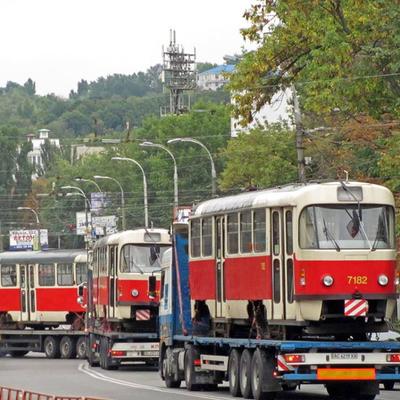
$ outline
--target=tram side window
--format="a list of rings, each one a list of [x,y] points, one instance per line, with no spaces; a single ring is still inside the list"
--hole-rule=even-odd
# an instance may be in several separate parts
[[[292,255],[293,253],[293,229],[292,212],[290,211],[286,211],[286,251],[288,255]]]
[[[247,212],[242,212],[240,215],[240,247],[241,253],[248,253],[252,252],[253,248],[252,243],[252,230],[251,211],[245,211]]]
[[[191,257],[200,257],[200,220],[198,219],[196,220],[192,220],[191,223]]]
[[[54,286],[55,284],[55,267],[54,265],[50,265],[40,264],[38,268],[39,274],[39,285],[42,286]]]
[[[3,287],[13,287],[17,285],[16,265],[4,265],[2,266],[1,267],[1,283]]]
[[[273,212],[272,219],[272,228],[273,254],[275,255],[279,255],[280,253],[280,239],[279,220],[280,220],[278,212]]]
[[[76,281],[77,285],[87,281],[87,267],[86,263],[76,263]]]
[[[254,252],[266,252],[266,212],[264,208],[259,210],[255,210],[253,216],[253,226],[254,248]]]
[[[57,267],[57,284],[60,286],[72,286],[73,284],[73,271],[72,264],[58,264]]]
[[[212,218],[207,218],[202,220],[202,256],[204,257],[213,255],[212,254]]]
[[[237,254],[238,252],[238,214],[234,213],[236,214],[229,214],[227,217],[227,245],[228,249],[227,249],[229,254]]]

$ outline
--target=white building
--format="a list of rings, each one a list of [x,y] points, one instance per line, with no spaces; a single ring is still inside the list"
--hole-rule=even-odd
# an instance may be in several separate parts
[[[37,138],[34,134],[27,134],[27,140],[32,143],[32,150],[28,152],[27,157],[29,163],[33,165],[34,169],[34,173],[32,175],[33,180],[37,179],[38,175],[37,172],[44,167],[43,160],[43,156],[42,149],[47,139],[50,143],[50,145],[60,148],[60,142],[58,138],[49,138],[50,131],[47,129],[39,129]]]
[[[221,87],[228,82],[227,77],[223,74],[232,73],[235,67],[236,66],[232,65],[224,64],[199,73],[197,77],[197,85],[199,89],[204,90],[210,90],[214,91]]]

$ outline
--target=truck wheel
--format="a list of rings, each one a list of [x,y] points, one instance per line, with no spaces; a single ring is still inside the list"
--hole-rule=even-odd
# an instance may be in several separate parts
[[[200,389],[200,385],[194,383],[195,381],[195,371],[194,362],[196,358],[197,354],[197,353],[194,347],[190,345],[187,349],[185,353],[184,366],[184,374],[186,386],[187,390],[192,391],[196,391]]]
[[[86,357],[86,337],[84,336],[80,336],[77,341],[76,344],[76,352],[78,359],[85,359]]]
[[[326,384],[326,388],[329,395],[332,400],[346,400],[350,398],[354,400],[375,400],[376,394],[367,394],[360,393],[361,386],[358,384],[352,384],[350,383],[344,386],[337,384],[331,383],[333,384]]]
[[[276,397],[276,392],[268,392],[264,391],[263,386],[267,375],[265,369],[268,361],[264,351],[257,349],[254,353],[252,358],[251,369],[251,380],[252,392],[255,400],[262,400],[266,399],[271,400]]]
[[[394,388],[394,381],[386,381],[384,382],[383,383],[384,389],[387,390],[393,390]]]
[[[96,336],[92,334],[91,333],[87,339],[86,352],[87,359],[90,367],[95,367],[99,366],[99,362],[96,359],[95,351],[94,350],[94,346],[96,342]]]
[[[173,363],[172,356],[172,352],[171,348],[166,348],[168,349],[164,352],[164,356],[162,358],[162,363],[160,366],[161,375],[163,378],[165,382],[166,387],[171,388],[179,388],[181,384],[181,380],[179,379],[175,379],[175,374],[172,373],[171,369],[172,361]]]
[[[109,349],[110,351],[111,345],[110,340],[107,338],[102,338],[100,344],[100,367],[106,370],[114,370],[118,368],[118,366],[117,365],[113,365],[112,362],[111,358],[109,354]]]
[[[251,350],[245,349],[242,353],[240,360],[239,374],[239,378],[240,390],[242,394],[243,398],[249,399],[252,398],[251,379],[251,365],[252,355]]]
[[[60,353],[59,338],[58,338],[51,336],[46,336],[44,340],[44,351],[47,358],[52,359],[60,358]]]
[[[60,342],[60,350],[61,358],[64,359],[71,359],[76,357],[76,350],[75,343],[73,338],[69,336],[63,336]]]
[[[229,355],[228,368],[228,372],[229,388],[230,394],[234,397],[239,397],[241,396],[239,372],[240,370],[240,353],[237,349],[233,349]]]

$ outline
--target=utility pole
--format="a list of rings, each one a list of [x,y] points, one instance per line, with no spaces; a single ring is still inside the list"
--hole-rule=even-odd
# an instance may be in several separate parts
[[[298,174],[298,178],[301,183],[304,183],[306,179],[305,174],[305,170],[304,147],[304,131],[302,123],[301,112],[298,100],[296,89],[294,85],[292,85],[293,97],[294,111],[294,115],[296,131],[296,148],[297,154]]]

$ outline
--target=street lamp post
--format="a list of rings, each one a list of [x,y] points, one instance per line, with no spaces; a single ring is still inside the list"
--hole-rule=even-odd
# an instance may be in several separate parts
[[[211,154],[207,147],[201,142],[196,139],[190,138],[191,137],[185,138],[175,138],[168,140],[167,144],[172,144],[182,142],[189,142],[197,144],[201,146],[207,153],[210,159],[211,163],[211,168],[212,188],[212,196],[215,197],[216,195],[216,172],[214,162]]]
[[[176,209],[178,206],[178,176],[176,159],[175,158],[171,151],[166,147],[160,144],[155,143],[148,141],[144,141],[146,142],[140,143],[140,146],[145,147],[150,147],[159,148],[165,151],[169,154],[173,161],[174,165],[174,208]]]
[[[125,204],[124,191],[122,186],[120,182],[116,179],[112,177],[108,176],[104,176],[96,175],[92,177],[95,179],[106,179],[114,181],[119,186],[121,193],[121,198],[122,218],[122,230],[126,230],[126,223]]]
[[[86,182],[91,183],[96,186],[96,188],[101,194],[102,192],[102,191],[99,185],[93,180],[80,177],[76,177],[74,180],[78,182]]]
[[[35,215],[37,228],[36,227],[37,235],[38,247],[40,250],[41,245],[40,236],[40,223],[39,219],[38,214],[33,208],[27,207],[18,207],[17,210],[28,210],[32,212]]]
[[[143,177],[144,198],[144,205],[145,223],[145,227],[148,228],[148,211],[147,190],[147,182],[144,170],[140,164],[135,160],[130,158],[124,157],[112,157],[112,160],[127,161],[131,162],[137,165],[140,169],[142,173]]]

